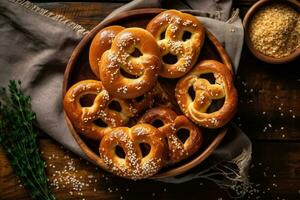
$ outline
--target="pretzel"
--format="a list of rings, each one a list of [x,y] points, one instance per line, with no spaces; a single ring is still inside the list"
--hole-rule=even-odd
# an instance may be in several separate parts
[[[118,33],[124,29],[124,27],[120,26],[110,26],[105,28],[98,32],[92,41],[90,46],[89,53],[89,60],[90,66],[94,74],[99,78],[100,78],[99,71],[99,63],[101,59],[102,54],[107,50],[111,48],[111,45],[112,41]]]
[[[231,73],[225,65],[214,60],[205,60],[196,65],[193,70],[184,77],[178,81],[175,91],[175,95],[178,103],[181,109],[185,114],[187,116],[198,125],[209,128],[218,128],[223,126],[232,119],[236,111],[237,105],[237,93],[235,88],[233,84],[233,81]],[[225,99],[222,107],[217,110],[210,113],[208,110],[214,100],[218,100],[219,99]],[[203,78],[203,74],[209,74],[212,73],[215,79],[214,83],[210,83],[207,79]],[[189,93],[189,89],[193,89],[195,93],[194,98]]]
[[[144,115],[140,118],[139,123],[147,123],[152,124],[156,127],[155,122],[160,121],[159,127],[157,127],[162,133],[165,138],[166,138],[168,146],[168,153],[167,164],[173,164],[178,162],[188,157],[196,152],[201,147],[203,140],[203,136],[201,130],[197,127],[187,118],[183,115],[178,115],[172,110],[168,108],[157,107],[147,111]],[[185,130],[189,132],[189,136],[187,137],[185,141],[181,141],[180,137],[178,135],[181,130]]]
[[[96,140],[100,140],[107,131],[111,130],[112,127],[122,126],[126,124],[132,115],[129,104],[126,101],[112,97],[103,87],[101,81],[91,80],[84,80],[86,81],[81,81],[72,86],[67,92],[64,98],[64,109],[72,124],[77,131],[81,133],[88,138]],[[91,106],[81,106],[80,99],[86,95],[96,95]],[[119,112],[110,108],[109,104],[113,101],[118,102],[120,106],[120,110]],[[103,125],[95,124],[100,118],[103,122]]]
[[[198,56],[203,45],[205,37],[205,30],[201,23],[194,16],[174,10],[169,10],[161,13],[151,20],[148,24],[146,29],[155,37],[161,49],[162,53],[162,68],[159,75],[166,78],[176,78],[181,77],[187,73],[195,64],[198,58]],[[168,61],[168,56],[177,57]]]
[[[100,65],[100,78],[104,86],[109,92],[111,94],[119,98],[126,99],[134,98],[144,94],[150,90],[156,83],[157,77],[161,66],[161,62],[159,58],[160,50],[153,36],[145,30],[140,28],[127,28],[117,34],[112,43],[111,48],[102,55]],[[142,55],[136,57],[132,54],[138,49]],[[127,74],[127,78],[125,74]]]
[[[141,179],[149,177],[155,174],[162,168],[163,164],[163,160],[165,149],[165,145],[162,138],[161,133],[154,127],[148,124],[138,124],[131,128],[125,127],[119,127],[114,129],[103,137],[102,141],[101,141],[99,150],[100,152],[100,156],[103,160],[109,170],[113,173],[119,176],[130,179]],[[143,143],[149,144],[150,148],[148,155],[144,155],[140,146]],[[124,157],[120,157],[117,153],[117,146],[121,147],[125,153]]]

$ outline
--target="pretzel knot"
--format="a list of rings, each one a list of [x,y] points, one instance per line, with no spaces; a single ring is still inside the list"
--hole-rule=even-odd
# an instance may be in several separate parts
[[[174,10],[169,10],[161,13],[151,20],[147,26],[147,30],[155,37],[161,49],[162,53],[162,69],[159,75],[166,78],[177,78],[182,76],[188,72],[192,68],[196,62],[199,54],[204,42],[205,30],[201,23],[194,16]]]
[[[130,100],[130,105],[131,103],[132,109],[134,114],[139,114],[143,112],[148,109],[152,108],[154,106],[159,105],[167,107],[171,107],[173,106],[170,102],[169,96],[167,95],[165,91],[162,87],[158,81],[157,84],[148,92],[143,95],[136,98]]]
[[[92,139],[99,140],[103,137],[103,135],[113,127],[121,126],[125,125],[128,121],[132,114],[129,104],[124,100],[114,98],[108,94],[109,93],[105,90],[100,81],[90,80],[86,80],[77,83],[70,88],[67,92],[64,99],[64,105],[65,111],[72,123],[75,129],[87,137]],[[82,105],[82,99],[86,97],[89,102],[88,105]],[[110,105],[114,104],[118,104],[118,108],[117,110]],[[96,97],[94,99],[88,98],[92,96]]]
[[[178,103],[182,111],[193,121],[201,126],[209,128],[218,128],[223,126],[231,120],[235,113],[237,105],[237,93],[235,87],[234,87],[231,73],[227,67],[223,64],[213,60],[206,60],[199,63],[191,72],[181,79],[179,81],[176,86],[175,95]],[[204,77],[210,78],[212,80],[208,80]],[[209,75],[214,75],[210,77]]]
[[[178,115],[172,110],[168,108],[161,107],[157,107],[147,111],[141,118],[138,123],[147,123],[151,124],[159,129],[167,141],[168,147],[168,151],[167,164],[173,164],[178,162],[188,157],[196,152],[202,146],[203,138],[202,131],[192,123],[189,119],[182,115]]]
[[[109,26],[99,31],[93,39],[90,46],[89,53],[89,60],[90,66],[94,74],[99,78],[100,78],[99,71],[99,62],[101,61],[101,57],[103,53],[107,50],[111,48],[112,41],[119,32],[125,29],[124,27],[120,26]]]
[[[161,62],[159,58],[160,52],[158,45],[152,35],[146,31],[140,28],[127,28],[117,34],[112,43],[111,48],[102,54],[100,65],[100,78],[105,88],[114,96],[124,99],[134,98],[144,94],[150,90],[156,83],[157,77],[161,66]]]
[[[104,136],[100,144],[100,156],[103,160],[107,167],[111,172],[115,173],[120,176],[126,178],[135,179],[139,179],[146,178],[155,174],[161,169],[163,165],[165,146],[160,132],[154,127],[148,124],[138,124],[131,128],[125,127],[119,127],[114,129],[110,132]],[[142,149],[142,145],[146,145],[147,152]],[[118,154],[118,150],[120,151]]]

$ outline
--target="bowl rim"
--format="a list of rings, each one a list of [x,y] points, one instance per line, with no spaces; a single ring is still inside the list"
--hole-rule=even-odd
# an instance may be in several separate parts
[[[269,4],[278,3],[289,4],[299,9],[300,11],[300,3],[296,0],[287,0],[283,1],[277,0],[260,0],[258,1],[252,5],[245,15],[243,21],[244,30],[245,34],[245,43],[247,44],[248,48],[255,57],[264,62],[272,64],[282,64],[287,63],[294,60],[298,57],[300,56],[300,47],[299,47],[293,52],[287,56],[280,58],[275,58],[264,54],[260,52],[253,47],[249,37],[248,27],[254,14],[261,8]]]
[[[144,8],[142,9],[136,9],[132,10],[119,14],[119,15],[97,25],[88,33],[82,38],[73,51],[70,57],[65,70],[63,83],[62,94],[62,102],[67,90],[68,83],[71,72],[75,63],[78,58],[80,53],[85,47],[87,42],[91,41],[98,31],[104,27],[110,25],[123,19],[133,17],[137,15],[150,14],[158,14],[166,9],[154,8]],[[177,176],[193,168],[209,157],[214,150],[218,147],[227,133],[228,127],[224,126],[225,127],[220,128],[216,136],[210,143],[207,148],[192,160],[181,165],[156,174],[147,179],[160,179],[170,177]],[[89,159],[104,170],[109,172],[109,170],[104,163],[95,152],[93,152],[81,138],[74,128],[72,124],[65,111],[63,111],[65,120],[69,129],[75,140],[85,155]],[[214,45],[217,50],[220,54],[221,59],[225,66],[229,68],[233,74],[233,68],[229,57],[225,50],[222,46],[218,41],[215,36],[206,29],[206,36],[211,40],[215,41]]]

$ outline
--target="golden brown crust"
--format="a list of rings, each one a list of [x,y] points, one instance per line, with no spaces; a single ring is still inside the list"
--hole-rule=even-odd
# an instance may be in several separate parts
[[[203,135],[201,130],[196,126],[187,118],[183,115],[178,115],[172,110],[168,108],[162,107],[157,107],[147,111],[141,118],[138,123],[147,123],[152,124],[158,126],[154,123],[158,120],[160,121],[160,125],[158,128],[166,139],[168,146],[168,156],[166,159],[166,163],[167,165],[176,163],[190,156],[196,152],[201,147],[203,140]],[[188,135],[184,136],[186,137],[184,142],[179,135],[184,129]]]
[[[131,128],[125,127],[119,127],[114,129],[105,135],[102,140],[99,147],[100,155],[109,170],[113,173],[119,176],[130,179],[141,179],[149,177],[155,174],[162,168],[163,164],[164,157],[165,147],[161,133],[154,127],[148,124],[138,124]],[[149,153],[147,155],[143,155],[142,150],[139,145],[142,143],[147,143],[150,147]],[[116,150],[117,146],[121,147],[125,154],[124,158],[117,155]]]
[[[177,82],[175,93],[177,101],[181,109],[185,114],[187,116],[198,125],[209,128],[218,128],[223,126],[231,120],[235,113],[237,108],[237,92],[233,84],[233,81],[231,73],[227,67],[217,61],[213,60],[204,60],[195,66],[191,72]],[[222,107],[218,110],[211,113],[207,113],[207,109],[211,106],[213,100],[217,100],[220,99],[224,99],[224,103]],[[200,75],[213,73],[215,79],[215,83],[210,83],[207,79],[200,77]],[[189,90],[191,86],[195,92],[195,96],[193,100],[189,94]]]
[[[141,96],[130,100],[130,102],[133,112],[134,113],[138,115],[146,110],[158,105],[161,106],[172,108],[173,106],[170,102],[169,96],[166,93],[161,86],[159,82],[157,82],[153,89]]]
[[[132,115],[129,104],[126,101],[119,99],[113,97],[105,90],[100,81],[92,80],[85,80],[77,83],[70,88],[67,92],[64,98],[64,109],[71,122],[76,130],[91,139],[100,140],[107,131],[111,130],[111,128],[120,126],[124,126]],[[80,99],[86,95],[95,95],[96,97],[93,101],[91,106],[81,106]],[[120,112],[109,108],[109,106],[112,101],[117,101],[121,108]],[[96,124],[96,120],[100,119],[107,125],[101,126]]]
[[[160,74],[160,76],[167,78],[177,78],[182,76],[186,74],[195,64],[198,58],[199,54],[204,42],[205,36],[205,30],[204,28],[197,18],[189,14],[183,13],[179,11],[173,10],[168,10],[161,13],[151,20],[148,24],[146,29],[154,36],[158,43],[161,49],[162,53],[162,58],[169,53],[177,57],[177,62],[172,64],[164,62],[162,62],[162,68]],[[192,35],[186,41],[183,34],[188,32]],[[162,34],[164,34],[164,38],[162,38]]]
[[[153,36],[145,30],[140,28],[127,28],[117,34],[117,35],[113,41],[111,48],[102,55],[100,66],[100,77],[104,86],[109,92],[111,94],[119,98],[126,99],[134,98],[144,94],[150,90],[156,83],[158,74],[161,66],[161,62],[159,58],[160,54],[159,48]],[[143,54],[135,58],[132,54],[137,49]],[[131,77],[126,77],[125,73],[129,74]]]
[[[111,48],[111,46],[112,42],[116,35],[120,32],[125,28],[121,26],[109,26],[99,31],[93,39],[90,46],[89,53],[89,60],[90,66],[94,74],[99,78],[100,78],[99,71],[99,63],[101,59],[102,54],[107,50]]]

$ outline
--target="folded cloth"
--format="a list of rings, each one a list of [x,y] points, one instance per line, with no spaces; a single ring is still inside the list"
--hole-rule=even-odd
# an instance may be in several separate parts
[[[0,2],[0,33],[1,37],[0,44],[0,85],[5,86],[10,79],[17,79],[22,81],[24,92],[32,97],[32,108],[36,112],[40,129],[52,137],[67,148],[80,156],[85,157],[69,131],[65,122],[62,105],[62,92],[63,74],[68,60],[74,48],[87,31],[83,27],[68,20],[62,16],[54,14],[27,1],[17,0],[5,0]],[[189,12],[196,16],[201,20],[207,29],[211,31],[223,45],[232,61],[236,70],[238,66],[243,42],[243,30],[240,18],[238,16],[238,11],[234,11],[231,16],[231,0],[194,0],[184,1],[174,0],[170,1],[164,0],[135,0],[111,13],[105,20],[110,18],[123,11],[138,8],[153,7],[157,7],[181,9],[185,12]],[[232,164],[237,165],[224,175],[231,180],[245,181],[251,157],[251,143],[247,136],[238,128],[232,125],[222,144],[214,152],[201,166],[182,176],[162,180],[162,181],[176,183],[184,182],[196,178],[203,178],[207,177],[211,180],[209,173],[210,170],[219,169],[224,174],[227,164]],[[233,174],[237,175],[234,177],[230,176]]]

